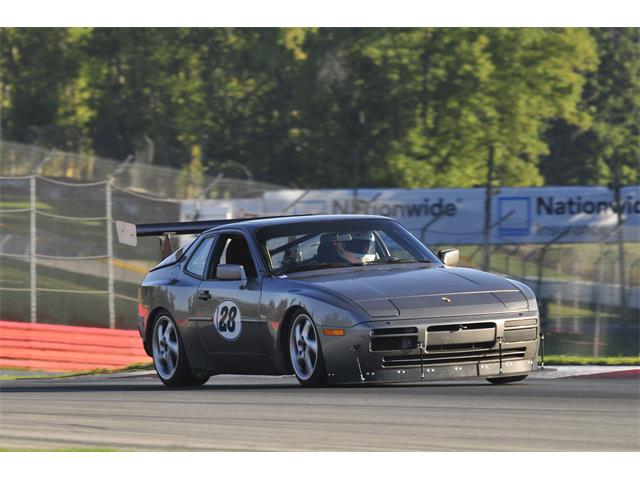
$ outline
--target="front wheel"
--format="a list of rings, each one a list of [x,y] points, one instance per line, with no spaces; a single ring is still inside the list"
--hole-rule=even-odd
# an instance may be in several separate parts
[[[154,366],[159,377],[166,386],[173,387],[198,386],[203,385],[210,378],[206,376],[197,376],[193,374],[188,364],[185,349],[174,321],[168,314],[162,314],[156,321],[154,327],[152,345],[153,360]]]
[[[528,375],[522,375],[518,376],[509,376],[503,377],[487,378],[488,381],[493,384],[503,384],[515,382],[523,380],[528,377],[526,376]]]
[[[296,316],[291,325],[289,333],[289,350],[292,367],[295,375],[300,384],[304,386],[318,386],[326,384],[326,372],[320,344],[318,332],[310,316],[306,312],[301,312]]]

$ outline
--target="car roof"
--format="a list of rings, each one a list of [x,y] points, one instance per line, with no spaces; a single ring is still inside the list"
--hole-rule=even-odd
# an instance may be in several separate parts
[[[202,233],[207,233],[232,228],[236,229],[240,228],[253,231],[265,227],[305,223],[312,223],[334,221],[374,220],[387,220],[396,222],[396,220],[388,217],[375,215],[353,214],[313,215],[313,213],[308,215],[295,215],[278,217],[260,218],[250,219],[239,222],[222,225],[210,229]]]

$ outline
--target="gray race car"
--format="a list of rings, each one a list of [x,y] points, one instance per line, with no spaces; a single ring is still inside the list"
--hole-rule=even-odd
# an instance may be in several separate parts
[[[483,377],[495,384],[521,380],[538,369],[537,354],[540,342],[540,324],[536,300],[530,288],[521,283],[477,270],[455,267],[458,261],[458,250],[441,250],[436,256],[396,221],[386,217],[362,215],[299,216],[139,225],[116,222],[120,240],[135,245],[137,236],[160,236],[164,259],[147,274],[139,289],[139,329],[146,352],[151,356],[159,378],[168,386],[202,385],[215,374],[295,375],[302,385],[415,382]],[[172,253],[170,235],[199,234],[195,239]]]

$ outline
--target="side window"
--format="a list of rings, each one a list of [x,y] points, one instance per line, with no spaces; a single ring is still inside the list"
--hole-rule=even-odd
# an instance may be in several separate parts
[[[236,234],[229,234],[225,235],[221,235],[216,245],[208,278],[215,278],[216,267],[221,264],[235,264],[243,266],[247,277],[253,277],[257,276],[256,268],[246,240],[243,236]]]
[[[214,237],[212,236],[202,241],[193,254],[186,267],[186,270],[195,275],[202,278],[206,267],[207,259],[213,243]]]

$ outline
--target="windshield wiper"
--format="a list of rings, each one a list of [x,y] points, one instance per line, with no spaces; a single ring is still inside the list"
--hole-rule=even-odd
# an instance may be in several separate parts
[[[294,265],[288,267],[284,267],[279,269],[274,272],[277,275],[320,269],[333,268],[347,267],[354,266],[348,263],[336,262],[332,263],[326,262],[318,262],[314,261],[309,263]]]

